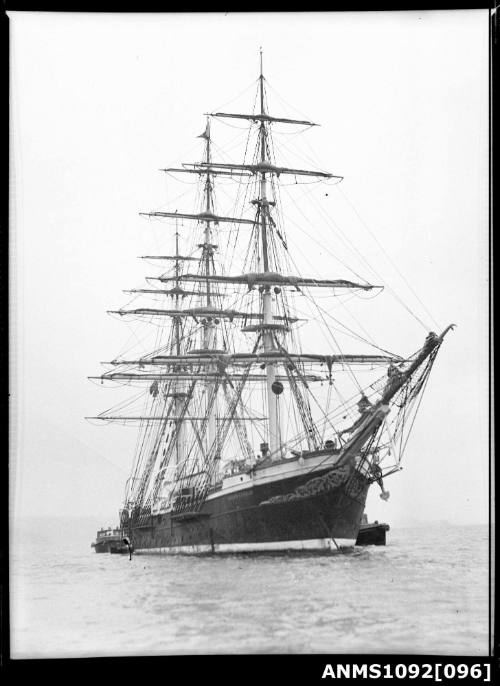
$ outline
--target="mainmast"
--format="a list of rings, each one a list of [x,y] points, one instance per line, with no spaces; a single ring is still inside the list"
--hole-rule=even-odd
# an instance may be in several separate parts
[[[210,170],[211,154],[210,120],[208,116],[205,131],[200,137],[205,138],[205,149],[204,162],[207,166],[204,189],[206,220],[205,218],[204,242],[202,246],[202,263],[206,278],[206,305],[208,309],[212,306],[211,295],[211,283],[209,279],[215,246],[212,244],[211,219],[207,219],[213,215],[213,190],[212,175]],[[206,441],[205,450],[208,455],[216,438],[217,428],[216,428],[215,405],[213,401],[213,396],[216,391],[214,381],[206,383],[206,400],[207,422]],[[207,351],[215,348],[216,329],[214,319],[210,317],[205,320],[203,347]],[[207,372],[213,371],[209,369]]]
[[[269,420],[269,446],[272,460],[281,460],[279,423],[278,414],[278,398],[272,389],[276,379],[275,364],[269,363],[266,366],[266,384]],[[263,267],[264,273],[269,273],[269,265],[267,231],[267,216],[269,205],[267,198],[267,184],[266,171],[261,171],[260,176],[260,196],[258,203],[260,212]],[[273,314],[271,286],[263,286],[262,295],[263,323],[263,346],[265,352],[274,351],[274,343],[272,334]],[[259,134],[260,140],[260,165],[266,165],[267,133],[265,122],[264,83],[262,56],[262,49],[260,55],[260,113],[261,117]]]

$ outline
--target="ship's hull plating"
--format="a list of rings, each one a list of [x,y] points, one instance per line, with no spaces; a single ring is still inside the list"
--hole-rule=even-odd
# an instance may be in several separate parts
[[[128,531],[135,553],[180,554],[202,554],[299,551],[334,552],[354,546],[360,528],[369,482],[355,470],[344,483],[336,487],[329,487],[310,495],[288,499],[287,495],[311,480],[312,475],[280,480],[260,486],[252,486],[227,494],[221,493],[210,496],[198,513],[149,515],[129,524]],[[277,496],[285,496],[281,502],[265,502]],[[322,474],[315,472],[314,478]]]

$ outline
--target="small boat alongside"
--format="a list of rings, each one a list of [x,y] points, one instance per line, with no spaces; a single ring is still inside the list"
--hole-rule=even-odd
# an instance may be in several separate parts
[[[375,522],[369,523],[366,514],[363,514],[363,518],[356,541],[356,546],[379,545],[386,545],[386,532],[390,530],[390,526],[386,523],[380,523],[376,520]]]
[[[127,541],[124,537],[124,533],[122,529],[114,529],[110,527],[106,529],[102,528],[97,532],[96,541],[91,544],[96,553],[129,554],[129,545]]]

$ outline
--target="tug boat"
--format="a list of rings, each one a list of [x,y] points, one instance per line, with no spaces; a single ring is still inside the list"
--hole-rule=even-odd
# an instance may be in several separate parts
[[[376,520],[370,523],[368,521],[367,515],[363,514],[362,522],[360,528],[356,541],[356,546],[381,545],[386,545],[386,532],[390,530],[390,526],[385,523],[380,523]]]
[[[129,547],[124,539],[124,533],[122,529],[113,529],[111,526],[106,529],[102,528],[97,532],[96,541],[91,544],[91,547],[94,548],[96,553],[127,554],[129,553]]]

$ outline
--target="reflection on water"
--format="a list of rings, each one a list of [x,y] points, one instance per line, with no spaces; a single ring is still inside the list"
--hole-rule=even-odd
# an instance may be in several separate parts
[[[15,531],[11,556],[11,635],[12,657],[51,657],[217,653],[388,653],[486,655],[488,651],[488,529],[481,526],[453,527],[440,526],[389,531],[387,547],[359,548],[352,554],[318,555],[250,555],[198,557],[184,556],[134,556],[130,563],[127,555],[95,554],[89,545],[98,526],[73,522],[70,533],[52,520],[51,525],[37,523]]]

